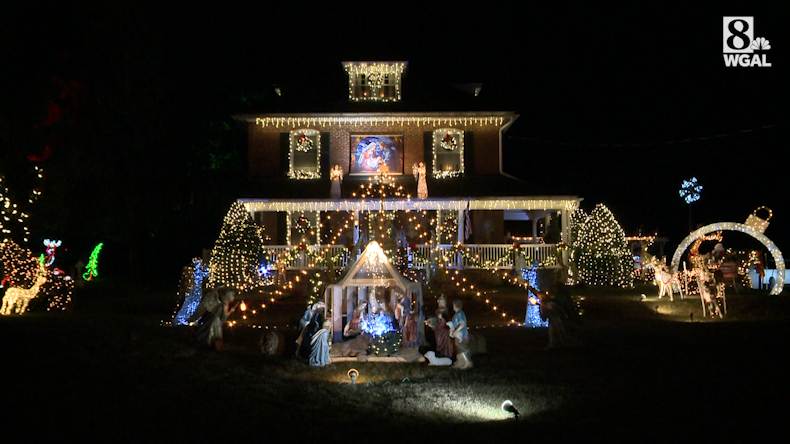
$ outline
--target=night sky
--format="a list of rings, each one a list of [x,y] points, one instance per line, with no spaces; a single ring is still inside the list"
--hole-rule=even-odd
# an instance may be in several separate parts
[[[169,211],[191,205],[215,206],[213,212],[194,210],[189,217],[206,218],[187,240],[172,243],[178,259],[200,254],[189,250],[214,238],[236,187],[239,165],[226,155],[224,166],[215,153],[186,160],[207,143],[225,140],[205,128],[239,112],[271,112],[261,106],[272,93],[272,83],[322,82],[344,95],[342,60],[408,60],[407,75],[439,81],[484,83],[481,96],[497,97],[499,110],[514,111],[521,116],[505,136],[505,171],[529,183],[529,194],[569,194],[583,197],[586,211],[601,201],[609,206],[628,234],[655,232],[670,239],[668,255],[688,232],[689,207],[677,194],[683,180],[696,176],[703,187],[701,200],[691,205],[694,225],[725,221],[743,222],[751,211],[764,204],[775,211],[766,235],[782,250],[790,248],[786,230],[790,209],[786,201],[787,120],[779,105],[788,102],[779,81],[788,79],[787,52],[790,42],[778,2],[741,2],[728,6],[689,6],[688,2],[662,2],[655,6],[609,5],[493,6],[426,6],[418,10],[407,9],[398,2],[315,7],[298,1],[290,6],[227,6],[214,2],[144,7],[113,1],[84,6],[30,3],[0,6],[3,145],[0,172],[7,174],[21,149],[28,155],[52,145],[48,171],[60,170],[51,181],[47,228],[68,235],[97,210],[80,198],[75,176],[89,181],[117,180],[123,202],[131,202],[132,210],[116,202],[110,191],[98,192],[95,205],[108,212]],[[765,53],[773,67],[726,68],[722,56],[722,16],[754,16],[755,35],[767,38],[773,47]],[[167,234],[166,220],[142,217],[144,229],[131,224],[113,234],[119,239],[155,238]],[[65,117],[44,134],[47,104],[58,99]],[[98,238],[115,220],[98,217],[101,221],[85,229]],[[218,181],[216,195],[200,203],[201,191]],[[116,169],[111,178],[95,171],[104,165]],[[178,176],[182,178],[158,184],[155,176]],[[207,173],[200,160],[221,166]],[[746,248],[760,248],[759,242],[746,240]],[[66,198],[80,209],[65,209]],[[120,158],[117,150],[132,152]]]

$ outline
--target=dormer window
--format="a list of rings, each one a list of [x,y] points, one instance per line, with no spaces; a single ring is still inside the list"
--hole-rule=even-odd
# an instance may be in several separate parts
[[[401,77],[407,65],[407,62],[343,62],[343,66],[349,76],[349,101],[380,101],[385,102],[401,100]]]

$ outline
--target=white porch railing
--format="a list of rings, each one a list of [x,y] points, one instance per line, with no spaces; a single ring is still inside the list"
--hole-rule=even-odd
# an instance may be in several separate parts
[[[462,246],[463,250],[459,252],[455,250],[455,245],[447,244],[439,244],[436,249],[436,255],[442,257],[446,267],[452,269],[511,269],[514,265],[513,244],[470,244]],[[335,268],[340,269],[346,266],[349,258],[346,247],[341,245],[308,246],[303,250],[293,246],[282,245],[266,246],[266,250],[270,256],[270,269],[276,269],[278,261],[283,261],[286,269],[291,270],[297,270],[315,268],[329,269],[328,261],[332,261]],[[556,244],[525,244],[518,247],[526,259],[528,265],[535,260],[542,262],[556,254]],[[418,258],[425,258],[421,260],[413,260],[413,267],[417,269],[424,269],[425,259],[430,258],[432,248],[428,245],[422,244],[412,248],[412,253]]]

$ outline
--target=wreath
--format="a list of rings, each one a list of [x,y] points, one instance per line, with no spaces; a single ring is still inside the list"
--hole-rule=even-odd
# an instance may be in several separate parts
[[[450,133],[447,133],[443,140],[441,141],[440,146],[444,149],[449,151],[453,151],[457,148],[458,144],[456,138],[452,137]]]
[[[304,234],[308,233],[312,229],[312,225],[309,219],[302,215],[297,219],[296,224],[296,229],[299,233]]]
[[[304,134],[301,134],[297,141],[296,147],[296,151],[306,153],[313,149],[314,143],[311,139]]]
[[[445,231],[449,234],[455,234],[457,231],[458,225],[456,219],[452,216],[448,216],[445,220],[444,225]]]
[[[382,86],[383,81],[383,77],[380,72],[372,72],[368,74],[367,79],[368,85],[373,88],[378,88]]]

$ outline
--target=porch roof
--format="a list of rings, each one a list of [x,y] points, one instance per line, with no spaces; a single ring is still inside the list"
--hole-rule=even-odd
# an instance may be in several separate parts
[[[558,210],[574,211],[583,199],[577,196],[541,196],[507,197],[493,196],[489,197],[457,197],[420,199],[412,198],[360,199],[267,199],[243,198],[236,200],[245,205],[250,212],[288,212],[319,211],[323,212],[336,211],[367,211],[390,210],[412,211],[433,210],[462,210],[466,209],[475,210]]]

